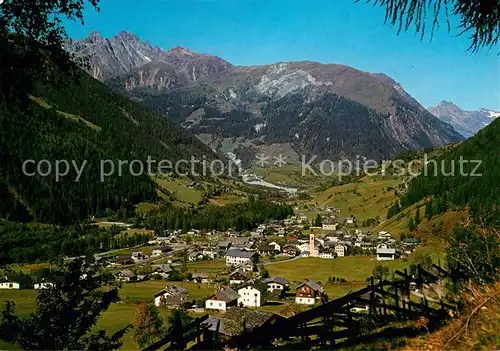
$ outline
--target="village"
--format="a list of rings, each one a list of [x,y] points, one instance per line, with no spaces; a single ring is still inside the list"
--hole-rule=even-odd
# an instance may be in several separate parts
[[[141,294],[147,296],[147,289],[152,289],[144,282],[151,281],[157,286],[164,282],[164,288],[159,291],[150,291],[150,299],[157,307],[171,310],[181,308],[195,314],[210,313],[210,320],[213,325],[222,318],[231,320],[235,315],[249,314],[266,323],[276,312],[288,309],[300,311],[320,303],[327,297],[333,283],[341,284],[350,279],[348,273],[345,277],[325,275],[316,280],[308,278],[308,273],[304,278],[294,274],[282,275],[280,267],[320,259],[319,266],[329,267],[331,262],[346,260],[351,256],[374,262],[400,261],[406,259],[419,245],[419,239],[413,237],[395,238],[385,230],[373,234],[368,230],[357,228],[355,216],[342,217],[339,210],[329,207],[318,211],[314,220],[300,212],[282,221],[272,221],[260,224],[255,230],[247,232],[229,230],[222,232],[201,231],[193,229],[183,233],[178,229],[150,239],[147,246],[131,249],[130,255],[116,254],[95,256],[99,260],[105,260],[108,269],[125,287],[129,284],[144,288]],[[10,281],[0,283],[0,289],[20,289],[19,282]],[[48,288],[51,283],[39,282],[33,285],[34,290]],[[357,312],[366,310],[367,306],[352,306]],[[205,293],[205,298],[199,295]]]

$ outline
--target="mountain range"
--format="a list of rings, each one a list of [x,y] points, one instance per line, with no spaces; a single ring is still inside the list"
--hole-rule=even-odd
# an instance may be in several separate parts
[[[395,81],[385,74],[364,72],[348,66],[337,64],[324,64],[312,61],[286,62],[257,66],[235,66],[223,59],[212,55],[196,53],[182,47],[166,50],[156,47],[128,32],[123,32],[109,39],[95,32],[83,40],[67,40],[66,49],[77,56],[88,59],[89,73],[115,90],[141,103],[161,115],[190,130],[213,149],[234,153],[248,167],[257,154],[272,157],[282,153],[291,162],[300,160],[301,156],[333,159],[363,157],[378,159],[392,157],[403,151],[439,146],[464,140],[448,123],[441,121],[423,107]]]
[[[500,117],[500,112],[482,108],[474,111],[464,111],[452,102],[446,101],[441,101],[437,106],[428,108],[429,111],[443,121],[452,125],[454,129],[466,138],[469,138],[476,134],[477,132],[493,122],[495,118]]]

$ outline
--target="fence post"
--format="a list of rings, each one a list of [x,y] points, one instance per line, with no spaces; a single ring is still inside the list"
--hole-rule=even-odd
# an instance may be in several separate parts
[[[409,315],[411,312],[411,304],[410,285],[410,277],[408,276],[408,272],[406,267],[404,271],[405,275],[405,288],[406,298],[408,299],[407,303],[408,305],[408,309]]]
[[[370,314],[376,315],[375,299],[374,279],[372,275],[370,278],[371,291],[370,294]]]
[[[381,309],[383,309],[383,316],[384,320],[385,320],[387,316],[387,312],[385,304],[385,298],[384,291],[383,282],[381,279],[379,282],[379,286],[381,293],[383,308],[381,305]],[[382,315],[382,310],[380,314]]]
[[[395,290],[394,289],[395,297],[395,306],[396,310],[397,310],[399,306],[398,299],[398,289],[397,285],[394,286]]]

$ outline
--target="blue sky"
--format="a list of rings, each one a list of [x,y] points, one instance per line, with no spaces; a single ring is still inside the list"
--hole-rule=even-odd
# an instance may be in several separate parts
[[[101,0],[101,12],[90,10],[85,13],[86,23],[84,27],[75,23],[67,24],[68,34],[75,39],[83,38],[95,29],[108,38],[124,30],[130,31],[153,44],[165,49],[177,46],[184,46],[196,52],[209,53],[219,56],[237,65],[250,65],[271,63],[282,61],[312,60],[327,63],[342,63],[368,72],[383,72],[402,84],[404,88],[426,107],[437,104],[440,100],[451,100],[464,109],[488,108],[500,110],[500,47],[474,54],[467,51],[469,44],[467,36],[456,37],[456,32],[448,33],[445,25],[435,34],[432,43],[428,37],[421,41],[419,36],[412,33],[404,33],[397,36],[395,28],[384,24],[384,11],[364,2],[356,3],[352,0],[292,1],[229,1]]]

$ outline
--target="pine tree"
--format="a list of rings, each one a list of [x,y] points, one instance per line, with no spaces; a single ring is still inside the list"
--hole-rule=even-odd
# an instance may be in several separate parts
[[[420,208],[417,208],[415,215],[415,218],[414,223],[415,221],[415,226],[417,226],[421,223],[420,212]]]
[[[121,339],[130,326],[126,327],[109,336],[105,330],[95,330],[95,325],[103,312],[112,304],[119,301],[118,287],[109,290],[103,288],[110,283],[100,272],[102,265],[96,263],[92,263],[91,259],[82,259],[78,258],[63,266],[61,270],[55,275],[50,276],[47,282],[51,282],[53,286],[40,290],[37,300],[37,310],[25,318],[18,318],[15,314],[15,309],[12,303],[7,304],[2,316],[2,320],[0,324],[0,339],[17,344],[23,349],[38,350],[111,350],[120,348],[122,344]]]
[[[322,218],[320,214],[317,214],[314,222],[314,226],[319,227],[323,226],[322,225]]]
[[[416,228],[415,221],[413,217],[411,217],[410,220],[408,228],[409,228],[410,232],[413,232]]]
[[[433,216],[433,210],[432,201],[427,201],[425,207],[425,217],[428,219],[426,220],[431,220]]]

